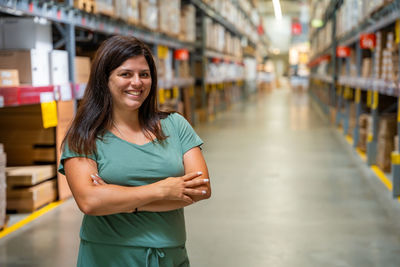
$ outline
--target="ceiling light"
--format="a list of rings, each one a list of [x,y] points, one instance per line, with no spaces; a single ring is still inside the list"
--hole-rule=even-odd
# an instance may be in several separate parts
[[[279,0],[273,0],[273,5],[274,9],[275,17],[277,20],[281,20],[282,18],[282,14],[280,2]]]

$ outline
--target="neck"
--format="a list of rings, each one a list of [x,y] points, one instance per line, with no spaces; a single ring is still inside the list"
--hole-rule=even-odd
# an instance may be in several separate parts
[[[140,130],[140,125],[139,121],[138,110],[133,112],[132,111],[126,112],[127,111],[121,112],[113,110],[113,123],[119,127],[128,128],[129,128],[133,130]]]

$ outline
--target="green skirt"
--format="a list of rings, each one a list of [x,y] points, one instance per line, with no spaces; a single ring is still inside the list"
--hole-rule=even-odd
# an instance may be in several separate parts
[[[153,248],[137,247],[102,244],[81,240],[79,251],[77,266],[80,267],[128,267],[190,267],[190,264],[185,246],[183,246],[172,248]]]

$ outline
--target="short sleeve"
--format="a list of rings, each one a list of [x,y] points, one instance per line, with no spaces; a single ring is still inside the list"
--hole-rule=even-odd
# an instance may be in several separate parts
[[[66,144],[62,153],[59,166],[58,168],[58,172],[64,175],[65,175],[64,162],[65,160],[69,158],[80,157],[84,157],[92,159],[96,161],[96,158],[94,154],[88,155],[88,156],[81,154],[79,154],[70,150],[67,144]]]
[[[201,146],[203,143],[202,139],[200,138],[189,123],[184,117],[177,113],[174,113],[170,115],[173,121],[174,127],[176,128],[181,145],[182,149],[182,155],[192,148],[199,146]]]

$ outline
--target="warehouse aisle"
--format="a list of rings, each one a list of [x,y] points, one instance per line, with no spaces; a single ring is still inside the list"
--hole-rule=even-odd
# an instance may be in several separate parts
[[[198,127],[197,131],[205,141],[204,152],[210,171],[213,189],[213,197],[186,209],[189,253],[193,267],[256,267],[275,266],[279,267],[362,266],[400,266],[400,228],[398,223],[400,215],[399,203],[391,200],[384,188],[373,176],[369,176],[365,166],[353,155],[335,129],[331,127],[316,109],[312,108],[307,94],[292,93],[288,90],[278,90],[241,105],[218,117],[214,122]],[[69,201],[21,229],[0,240],[0,266],[74,266],[78,247],[78,234],[81,215],[73,201]]]

